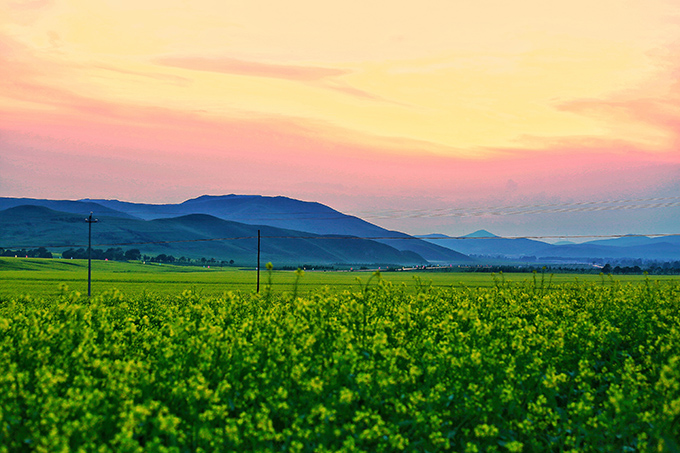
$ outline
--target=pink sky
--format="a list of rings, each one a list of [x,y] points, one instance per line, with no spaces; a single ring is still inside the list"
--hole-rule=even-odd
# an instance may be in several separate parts
[[[458,235],[485,228],[502,235],[680,233],[680,5],[670,1],[614,2],[479,1],[371,2],[348,1],[331,8],[318,1],[236,2],[211,0],[154,2],[61,0],[0,1],[0,196],[66,199],[111,198],[139,202],[177,202],[204,194],[249,194],[280,195],[320,202],[387,227],[415,234],[437,232]],[[564,212],[511,213],[526,205],[562,206]],[[599,212],[568,208],[601,201]]]

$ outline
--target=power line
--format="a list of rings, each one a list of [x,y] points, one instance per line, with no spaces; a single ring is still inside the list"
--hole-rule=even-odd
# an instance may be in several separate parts
[[[356,215],[366,219],[395,219],[418,218],[453,217],[466,217],[520,215],[550,213],[590,212],[601,211],[648,209],[657,208],[680,207],[680,196],[671,197],[637,198],[622,200],[610,200],[547,204],[535,204],[513,205],[490,207],[468,207],[406,210],[390,209],[376,211],[366,211],[360,212]]]
[[[423,240],[431,241],[446,240],[473,240],[526,239],[538,240],[543,239],[590,239],[643,238],[678,237],[680,233],[652,233],[650,234],[621,234],[599,235],[546,235],[524,236],[487,236],[479,237],[459,236],[455,237],[447,236],[440,237],[414,236],[347,236],[339,235],[317,236],[271,236],[261,235],[260,239],[290,239],[313,240]],[[92,246],[103,247],[129,246],[136,245],[154,245],[180,243],[188,243],[258,239],[258,236],[240,236],[236,237],[204,238],[197,239],[127,242],[111,243],[102,243],[92,244]],[[89,246],[85,244],[52,244],[48,245],[13,245],[0,247],[4,249],[20,249],[46,247],[44,248],[83,248]]]
[[[259,213],[253,216],[236,214],[225,220],[238,221],[329,220],[343,219],[347,216],[354,216],[364,219],[397,219],[420,218],[497,216],[538,214],[547,213],[593,212],[600,211],[649,209],[675,207],[680,207],[680,196],[669,196],[668,197],[634,198],[615,200],[586,201],[576,202],[552,203],[508,205],[481,207],[464,207],[420,209],[388,209],[365,211],[361,211],[351,214],[344,214],[336,211],[323,213],[319,215],[315,212],[305,211]],[[164,210],[160,209],[158,213],[150,213],[152,218],[147,220],[160,220],[170,218],[166,216],[184,216],[196,214],[214,215],[207,212],[190,212],[174,210]],[[138,218],[138,213],[132,210],[127,213]]]

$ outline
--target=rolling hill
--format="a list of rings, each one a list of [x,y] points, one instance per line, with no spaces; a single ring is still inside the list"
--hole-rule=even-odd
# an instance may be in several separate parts
[[[0,209],[17,205],[17,200],[21,200],[21,204],[33,204],[47,207],[56,210],[81,214],[92,211],[98,216],[108,212],[113,216],[149,220],[156,220],[194,214],[205,214],[224,220],[251,225],[263,225],[321,235],[336,235],[375,238],[374,242],[379,242],[400,251],[415,253],[431,263],[460,264],[473,262],[466,255],[442,246],[424,241],[400,232],[387,230],[356,217],[344,214],[320,203],[302,201],[284,197],[268,197],[256,195],[236,195],[214,196],[206,195],[177,204],[149,204],[124,202],[116,200],[88,199],[66,203],[54,200],[39,200],[0,198]],[[86,211],[78,203],[88,207]]]
[[[242,234],[252,238],[257,229],[273,228],[270,236],[296,236],[295,240],[288,238],[274,240],[275,261],[290,260],[295,247],[301,252],[300,259],[317,262],[361,262],[376,261],[409,264],[425,261],[438,264],[470,264],[475,262],[468,255],[514,260],[524,257],[534,257],[538,260],[572,260],[582,262],[611,259],[637,259],[667,261],[680,260],[680,236],[651,238],[634,236],[592,241],[580,244],[553,244],[531,239],[512,239],[499,237],[485,230],[480,230],[462,237],[451,237],[439,234],[416,237],[382,228],[357,217],[346,215],[320,203],[297,200],[285,197],[270,197],[255,195],[235,195],[213,196],[205,195],[176,204],[153,204],[124,202],[116,200],[86,199],[77,201],[18,198],[0,198],[0,211],[28,206],[48,208],[58,213],[63,222],[41,225],[36,211],[25,211],[22,215],[32,224],[24,226],[28,233],[43,234],[56,239],[68,229],[65,214],[77,215],[71,222],[78,225],[91,211],[98,217],[118,229],[114,231],[99,225],[95,228],[104,243],[148,242],[160,237],[201,239],[204,243],[177,245],[150,244],[148,253],[168,253],[168,250],[181,248],[186,256],[210,256],[218,254],[232,259],[252,253],[252,249],[241,243],[214,242],[207,246],[205,239],[234,235]],[[37,236],[17,236],[17,225],[6,224],[1,236],[2,246],[21,237],[23,242]],[[342,240],[336,236],[351,236],[358,239]],[[7,214],[0,212],[0,223]],[[279,233],[276,229],[286,230],[290,233]],[[68,239],[80,243],[82,239]]]
[[[97,217],[99,222],[93,226],[93,248],[105,249],[110,247],[137,248],[146,254],[163,254],[192,258],[213,257],[219,260],[234,260],[237,264],[252,265],[256,262],[257,242],[257,231],[261,230],[262,244],[261,262],[271,261],[276,264],[385,264],[427,264],[426,260],[415,253],[399,251],[387,245],[366,239],[339,237],[332,235],[320,235],[268,226],[249,225],[220,219],[206,214],[190,214],[177,217],[146,220],[105,215]],[[56,211],[42,206],[20,205],[0,211],[0,246],[7,248],[30,248],[45,246],[53,250],[87,247],[87,226],[84,215]]]
[[[432,234],[419,237],[470,255],[514,259],[531,256],[540,261],[563,260],[586,261],[597,259],[602,260],[613,259],[636,259],[666,261],[680,260],[680,236],[672,236],[651,238],[642,236],[631,236],[611,239],[590,241],[580,244],[551,244],[536,240],[519,238],[515,239],[502,238],[486,231],[482,230],[465,236],[455,238],[440,234]]]
[[[499,256],[511,258],[516,258],[523,256],[540,254],[552,247],[550,244],[536,240],[526,239],[510,239],[499,237],[485,230],[480,230],[464,236],[454,238],[440,234],[433,234],[419,237],[442,246],[456,250],[469,255],[477,255],[494,257]]]
[[[68,200],[52,200],[24,198],[16,198],[0,197],[0,211],[13,207],[24,206],[39,206],[46,207],[52,210],[75,214],[79,214],[87,216],[91,212],[95,212],[100,216],[104,215],[125,218],[137,218],[124,212],[109,208],[98,203],[82,200],[78,201]]]

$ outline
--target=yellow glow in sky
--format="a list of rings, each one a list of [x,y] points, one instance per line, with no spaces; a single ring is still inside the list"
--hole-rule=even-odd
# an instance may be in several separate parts
[[[639,98],[663,98],[673,83],[653,52],[667,47],[680,36],[675,19],[680,8],[667,1],[577,1],[567,2],[482,0],[477,2],[427,1],[421,2],[353,1],[331,4],[315,1],[161,1],[17,0],[4,3],[0,35],[22,48],[17,59],[35,84],[114,104],[157,107],[227,119],[241,116],[284,117],[329,126],[348,135],[430,143],[433,152],[472,155],[486,149],[514,147],[531,140],[570,137],[627,140],[649,150],[665,151],[674,133],[630,115],[595,115],[565,107],[579,101],[610,103]],[[28,99],[17,99],[16,93],[3,93],[5,109],[31,109]]]

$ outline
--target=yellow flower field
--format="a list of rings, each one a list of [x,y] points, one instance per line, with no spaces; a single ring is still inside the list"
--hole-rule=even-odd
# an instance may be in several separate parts
[[[438,288],[423,284],[416,291],[375,279],[371,284],[342,291],[319,290],[301,297],[273,292],[204,296],[188,290],[176,295],[125,295],[114,290],[90,299],[65,289],[61,295],[41,298],[0,297],[0,452],[34,451],[163,452],[260,451],[457,451],[461,452],[626,451],[678,451],[680,432],[680,287],[677,283],[645,281],[639,284],[560,283],[548,288],[537,282],[510,283],[499,279],[489,288]]]

